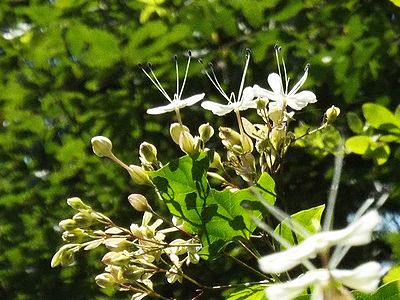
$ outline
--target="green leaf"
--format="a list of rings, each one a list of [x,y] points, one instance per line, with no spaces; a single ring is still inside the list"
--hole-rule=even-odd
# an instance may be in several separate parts
[[[363,125],[362,121],[356,113],[352,112],[349,112],[346,114],[347,122],[350,128],[354,133],[358,134],[362,133]]]
[[[388,283],[394,281],[400,281],[400,265],[394,265],[396,266],[392,266],[392,267],[386,275],[384,276],[383,281],[384,283]]]
[[[389,146],[385,144],[382,144],[375,148],[371,151],[367,153],[367,157],[371,157],[377,165],[381,165],[385,163],[389,158],[390,154],[390,148]]]
[[[352,293],[355,299],[358,300],[396,300],[400,299],[400,281],[394,281],[380,287],[376,292],[372,294],[368,294],[357,291],[355,291]]]
[[[351,152],[362,155],[366,153],[375,142],[368,136],[359,135],[357,136],[353,136],[346,140],[345,145],[346,149]]]
[[[156,172],[148,172],[157,189],[159,194],[171,213],[185,220],[185,227],[189,232],[198,234],[203,246],[201,253],[204,257],[216,255],[229,242],[238,237],[248,238],[256,227],[247,210],[252,209],[252,215],[257,218],[261,217],[262,206],[259,202],[259,197],[263,198],[271,204],[275,203],[274,182],[268,174],[264,173],[259,179],[255,188],[256,193],[250,188],[243,189],[233,192],[227,189],[219,191],[210,187],[206,176],[209,164],[209,158],[206,153],[201,153],[197,158],[186,156],[171,162]]]
[[[295,244],[294,238],[294,234],[290,227],[290,222],[295,221],[300,224],[308,231],[312,234],[318,232],[321,227],[320,222],[323,212],[325,208],[325,205],[321,205],[316,207],[315,207],[295,213],[291,217],[284,220],[275,228],[275,232],[292,244]],[[304,240],[304,237],[300,236],[301,235],[296,235],[297,243],[298,243]]]
[[[400,0],[390,0],[393,4],[399,7],[400,7]]]
[[[400,122],[393,113],[383,106],[378,104],[372,103],[367,103],[362,106],[364,115],[369,124],[373,127],[377,129],[381,129],[393,132],[400,132]]]
[[[229,293],[226,298],[228,300],[265,300],[266,298],[264,290],[265,290],[265,286],[263,285],[256,285],[252,286],[243,288],[238,288],[231,290],[226,291]]]

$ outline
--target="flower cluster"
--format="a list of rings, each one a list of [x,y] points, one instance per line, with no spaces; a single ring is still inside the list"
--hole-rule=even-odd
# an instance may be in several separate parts
[[[132,299],[141,299],[148,295],[157,295],[153,288],[152,277],[156,274],[165,274],[168,282],[173,283],[177,281],[182,282],[184,274],[182,270],[183,265],[196,264],[201,260],[198,253],[201,247],[198,240],[183,230],[183,221],[173,217],[171,222],[158,218],[152,222],[155,215],[144,196],[137,194],[129,195],[129,201],[136,210],[144,211],[141,225],[131,224],[129,229],[116,225],[112,220],[88,206],[78,198],[71,198],[66,201],[77,213],[70,219],[63,220],[59,224],[60,228],[64,230],[62,237],[67,244],[60,248],[51,261],[51,267],[59,265],[66,266],[74,264],[74,254],[82,249],[88,251],[103,245],[107,248],[108,252],[103,256],[102,261],[106,266],[105,272],[96,276],[96,283],[103,288],[113,287],[121,291],[130,291],[134,292]],[[188,238],[173,238],[178,233]],[[161,225],[165,228],[160,229]]]

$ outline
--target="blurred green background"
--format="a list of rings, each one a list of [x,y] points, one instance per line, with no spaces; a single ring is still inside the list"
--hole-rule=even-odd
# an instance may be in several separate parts
[[[126,162],[138,164],[138,147],[142,140],[156,144],[162,161],[175,157],[178,149],[168,138],[168,127],[173,114],[166,114],[155,118],[145,114],[146,109],[166,102],[136,65],[151,61],[165,89],[172,94],[175,89],[174,53],[184,67],[186,51],[191,49],[195,57],[214,64],[223,85],[229,91],[237,92],[244,63],[245,48],[251,48],[252,54],[247,80],[248,85],[258,84],[265,87],[268,73],[276,71],[273,47],[277,42],[281,46],[290,76],[296,80],[308,62],[311,66],[306,88],[313,90],[320,101],[297,114],[297,118],[318,126],[325,110],[333,104],[342,109],[336,127],[345,138],[361,133],[374,138],[380,131],[367,129],[361,107],[366,102],[379,103],[394,112],[400,101],[400,8],[390,1],[380,0],[299,1],[205,0],[188,1],[176,0],[101,1],[77,0],[5,0],[0,5],[0,299],[91,299],[104,297],[93,278],[102,271],[101,250],[83,254],[74,267],[50,269],[50,258],[62,243],[58,221],[73,216],[64,199],[76,195],[125,226],[141,217],[126,201],[128,194],[142,191],[131,184],[127,175],[114,164],[96,157],[91,153],[90,138],[95,135],[105,135],[112,139],[116,153]],[[374,156],[349,154],[345,157],[335,221],[337,227],[344,224],[349,213],[354,212],[366,198],[375,194],[374,182],[378,182],[390,190],[390,198],[383,209],[386,232],[381,233],[382,239],[371,246],[368,256],[390,263],[400,261],[399,213],[400,207],[399,137],[386,145],[391,147],[385,162],[378,164]],[[322,136],[322,142],[308,143],[306,147],[294,147],[288,154],[285,179],[290,210],[294,212],[325,202],[332,175],[333,158]],[[201,71],[201,65],[193,61],[184,95],[205,92],[207,99],[216,100],[221,98]],[[229,117],[216,119],[197,105],[183,111],[183,121],[194,131],[206,118],[216,127],[233,123]],[[209,274],[196,274],[205,281],[225,283],[221,272],[245,276],[228,265],[223,268],[216,261]],[[351,252],[346,261],[353,262],[361,258],[359,253]],[[221,147],[216,138],[214,147]],[[395,115],[400,120],[400,109]]]

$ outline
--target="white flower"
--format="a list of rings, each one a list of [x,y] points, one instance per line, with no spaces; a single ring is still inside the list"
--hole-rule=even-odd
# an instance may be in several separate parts
[[[155,107],[147,110],[148,114],[156,115],[165,113],[173,111],[179,113],[179,109],[189,106],[193,105],[203,99],[205,95],[204,93],[198,94],[181,100],[183,90],[185,86],[186,81],[189,67],[191,58],[191,52],[189,51],[188,61],[182,85],[182,87],[179,86],[179,75],[178,64],[175,56],[176,66],[176,93],[174,93],[173,98],[170,97],[160,83],[153,72],[149,65],[150,74],[143,68],[142,69],[146,75],[163,95],[170,103],[164,106]]]
[[[234,95],[232,94],[231,98],[227,98],[228,104],[225,105],[211,101],[205,101],[200,104],[205,109],[212,111],[213,114],[220,116],[226,115],[232,111],[237,111],[235,110],[241,111],[246,110],[250,108],[257,108],[256,100],[254,102],[254,93],[252,87],[246,87],[243,91],[242,95],[239,101],[235,101]],[[232,100],[233,97],[233,102]]]
[[[250,51],[248,50],[246,57],[246,61],[244,70],[239,90],[237,97],[232,92],[229,98],[225,92],[224,92],[215,75],[213,69],[211,69],[213,77],[205,70],[206,74],[211,81],[224,98],[229,102],[225,105],[211,101],[206,101],[202,102],[201,106],[205,109],[212,111],[212,113],[216,115],[221,116],[225,115],[233,111],[237,112],[249,109],[250,108],[257,108],[257,103],[254,99],[255,97],[254,92],[252,87],[247,87],[243,89],[246,74],[250,58]]]
[[[4,32],[2,34],[3,38],[7,40],[12,40],[14,39],[22,36],[32,28],[32,25],[22,22],[20,23],[19,23],[13,28],[9,28]]]
[[[279,273],[284,272],[302,263],[308,259],[313,258],[319,253],[335,245],[342,246],[353,246],[366,244],[370,242],[373,230],[379,222],[380,218],[378,213],[375,209],[370,211],[344,229],[332,231],[324,231],[313,235],[306,239],[298,245],[281,252],[275,253],[262,257],[259,261],[259,266],[262,271],[266,273]]]
[[[266,294],[268,299],[291,300],[300,294],[309,286],[315,286],[311,300],[323,300],[323,290],[329,287],[332,280],[339,282],[350,288],[359,290],[363,292],[373,292],[378,286],[382,273],[382,269],[380,264],[376,262],[369,262],[361,265],[353,270],[342,270],[336,269],[332,270],[322,269],[318,269],[309,271],[295,279],[287,282],[273,284],[266,289]]]
[[[272,91],[260,87],[257,85],[253,85],[255,97],[266,98],[273,101],[276,101],[277,105],[284,109],[288,106],[295,110],[301,110],[310,103],[314,103],[317,101],[314,93],[307,90],[299,92],[299,90],[306,80],[308,75],[308,66],[306,67],[303,75],[297,83],[293,87],[289,92],[288,90],[289,78],[287,78],[286,69],[283,59],[282,60],[283,67],[284,73],[284,79],[285,83],[283,83],[282,75],[280,69],[279,54],[278,56],[279,49],[276,48],[276,58],[277,56],[279,74],[275,73],[269,74],[267,80],[270,87]]]

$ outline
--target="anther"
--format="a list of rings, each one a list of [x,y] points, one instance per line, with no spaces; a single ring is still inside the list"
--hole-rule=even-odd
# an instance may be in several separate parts
[[[304,71],[307,71],[309,69],[310,65],[311,64],[307,63],[304,69]]]
[[[152,69],[152,65],[149,61],[147,64],[147,67],[150,69]]]
[[[174,60],[177,61],[178,59],[177,55],[174,55]]]
[[[188,50],[188,56],[191,57],[192,55],[192,54],[191,50]]]
[[[201,64],[203,64],[203,60],[200,58],[199,57],[198,62]]]

